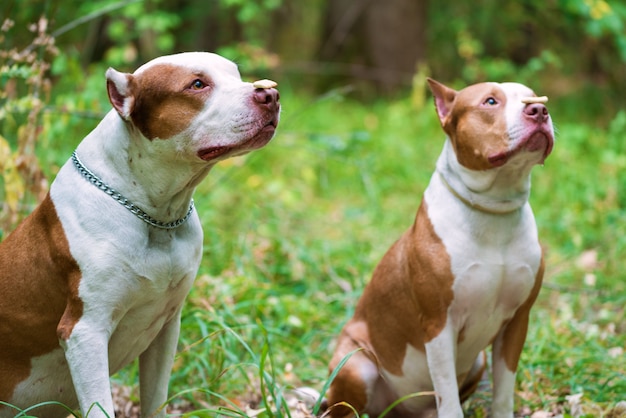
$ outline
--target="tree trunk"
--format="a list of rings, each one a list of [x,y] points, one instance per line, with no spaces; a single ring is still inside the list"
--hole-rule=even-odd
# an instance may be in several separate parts
[[[331,64],[330,71],[347,75],[349,80],[343,78],[342,82],[366,81],[375,87],[378,92],[392,93],[410,84],[411,77],[415,72],[417,63],[426,57],[426,34],[427,0],[328,0],[322,45],[319,54],[320,59]]]

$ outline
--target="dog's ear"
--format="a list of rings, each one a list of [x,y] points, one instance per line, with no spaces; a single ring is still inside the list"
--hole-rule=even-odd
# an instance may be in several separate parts
[[[132,74],[119,72],[110,67],[106,72],[107,86],[107,90],[110,102],[119,114],[124,120],[129,120],[134,107],[135,99],[131,87],[133,78]]]
[[[429,82],[430,89],[433,94],[435,103],[436,110],[442,125],[444,125],[445,118],[449,113],[458,92],[433,79],[427,78],[428,84]]]

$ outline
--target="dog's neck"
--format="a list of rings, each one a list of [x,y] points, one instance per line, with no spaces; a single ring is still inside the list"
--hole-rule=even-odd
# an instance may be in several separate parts
[[[123,121],[113,109],[78,147],[77,152],[83,163],[106,183],[153,217],[165,222],[182,218],[188,210],[195,187],[207,174],[213,165],[205,162],[181,164],[177,159],[182,158],[182,154],[175,149],[175,144],[170,140],[149,140],[144,137],[128,122]]]
[[[530,172],[535,163],[528,161],[522,156],[516,156],[504,166],[482,171],[471,170],[466,168],[459,163],[450,140],[446,139],[443,150],[437,162],[436,169],[446,187],[459,199],[465,204],[477,210],[492,214],[505,214],[513,212],[524,206],[528,200],[530,192]]]

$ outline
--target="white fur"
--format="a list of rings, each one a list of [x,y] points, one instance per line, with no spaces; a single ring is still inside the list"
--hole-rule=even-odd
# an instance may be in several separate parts
[[[469,370],[482,349],[496,336],[504,321],[509,320],[522,303],[529,297],[540,265],[541,254],[534,217],[527,201],[530,191],[530,172],[542,154],[521,152],[514,156],[503,166],[485,171],[470,170],[459,165],[448,139],[424,197],[428,205],[428,214],[437,234],[442,240],[450,257],[454,283],[455,298],[448,310],[448,322],[441,335],[426,345],[428,354],[436,358],[428,360],[435,389],[442,397],[439,414],[446,417],[462,416],[458,400],[458,383],[454,376]],[[499,356],[495,356],[493,416],[512,417],[515,374],[508,370]],[[519,146],[523,105],[520,98],[531,94],[530,90],[520,84],[509,83],[501,85],[507,96],[506,116],[510,139],[510,150]],[[471,209],[445,186],[440,176],[445,178],[451,187],[468,201],[497,212],[512,212],[504,214],[493,214]],[[463,340],[453,354],[449,347],[455,347],[460,330],[464,330]]]
[[[408,347],[404,362],[402,377],[386,374],[387,378],[400,396],[420,390],[433,390],[437,393],[438,415],[445,418],[462,417],[457,376],[469,372],[480,353],[498,333],[502,326],[529,297],[540,265],[541,254],[534,217],[528,201],[530,190],[530,171],[541,157],[540,153],[521,152],[515,155],[503,166],[483,171],[470,170],[459,164],[450,141],[446,140],[437,163],[437,168],[424,194],[428,209],[428,215],[450,258],[454,280],[453,289],[455,297],[448,309],[447,323],[439,335],[425,344],[426,354]],[[513,413],[513,393],[516,374],[507,369],[500,355],[498,339],[494,347],[494,395],[492,416],[512,418]],[[518,98],[530,95],[530,90],[520,84],[509,83],[501,85],[507,94],[507,123],[511,139],[511,149],[515,149],[519,142],[522,129],[521,116],[523,105]],[[411,411],[419,408],[419,399],[402,403]],[[468,208],[467,202],[471,202],[498,214]],[[450,187],[464,198],[466,203],[450,191]],[[461,329],[464,338],[457,344]],[[429,370],[430,381],[424,380]],[[447,181],[449,187],[444,184],[442,177]]]
[[[436,393],[438,415],[441,417],[462,418],[463,414],[461,407],[458,389],[456,359],[458,350],[456,343],[456,332],[449,319],[448,322],[440,334],[425,345],[427,362],[433,386]]]
[[[182,304],[193,283],[201,259],[203,235],[198,215],[194,212],[187,222],[174,229],[158,229],[148,225],[82,177],[70,160],[61,169],[49,192],[69,243],[70,251],[83,273],[78,290],[85,309],[67,341],[61,342],[66,355],[59,349],[33,360],[33,374],[18,386],[14,396],[23,404],[42,396],[29,398],[28,390],[71,404],[75,403],[74,387],[84,415],[92,407],[89,418],[114,417],[109,377],[139,356],[142,415],[151,416],[167,401],[167,389],[178,338]],[[189,67],[210,75],[216,87],[201,112],[182,133],[166,140],[144,138],[136,129],[131,129],[115,110],[111,110],[99,125],[78,145],[77,152],[86,167],[154,218],[167,222],[183,217],[188,209],[195,186],[207,173],[216,160],[208,163],[197,157],[198,150],[208,146],[235,146],[248,139],[258,117],[251,96],[254,89],[251,84],[242,82],[234,64],[214,54],[192,53],[159,58],[140,68],[137,73],[161,61]],[[124,76],[120,73],[110,71],[109,75],[124,95]],[[66,416],[60,408],[45,412],[45,417]],[[164,410],[153,416],[165,417]],[[5,417],[8,410],[2,410],[0,416]]]
[[[133,105],[134,105],[135,99],[130,93],[128,86],[129,81],[127,74],[122,73],[117,71],[112,68],[108,68],[106,72],[106,79],[113,83],[118,93],[122,96],[124,96],[124,101],[120,109],[120,114],[125,120],[129,120],[130,118]]]
[[[393,387],[398,397],[403,397],[415,393],[432,391],[433,389],[431,382],[423,379],[429,375],[429,371],[425,353],[407,343],[405,358],[402,367],[402,376],[395,375],[386,370],[383,370],[385,381],[389,383],[389,386]],[[421,411],[424,407],[432,402],[433,397],[430,395],[411,397],[402,403],[402,407],[409,411]]]
[[[500,354],[502,343],[502,335],[499,335],[494,342],[492,351],[493,387],[493,395],[491,416],[494,418],[509,418],[513,416],[514,408],[514,400],[512,394],[514,393],[516,374],[507,368],[503,358]]]

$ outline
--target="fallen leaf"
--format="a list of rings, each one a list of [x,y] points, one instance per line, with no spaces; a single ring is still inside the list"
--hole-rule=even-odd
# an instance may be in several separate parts
[[[549,418],[554,416],[553,413],[546,411],[535,411],[531,416],[531,418]]]

